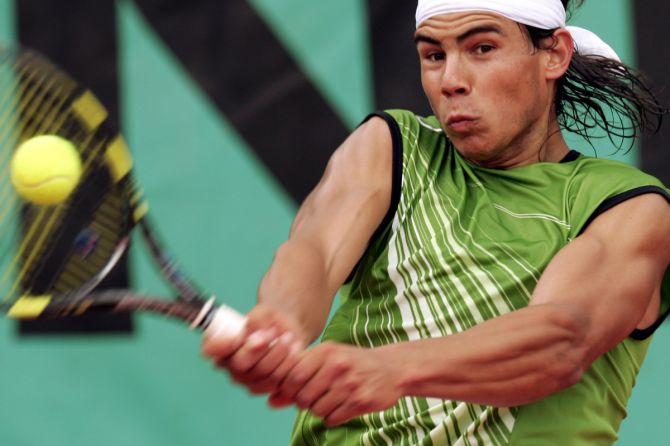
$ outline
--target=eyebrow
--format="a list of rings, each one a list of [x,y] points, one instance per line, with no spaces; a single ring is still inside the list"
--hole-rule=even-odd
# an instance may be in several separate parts
[[[495,33],[504,36],[505,34],[499,26],[493,25],[482,25],[484,26],[479,26],[471,29],[462,34],[457,37],[457,42],[460,43],[465,40],[476,34],[489,33]]]
[[[462,43],[465,40],[477,34],[490,33],[495,33],[505,37],[505,34],[502,29],[495,25],[484,25],[482,26],[478,26],[471,29],[458,36],[456,39],[458,43]],[[414,39],[415,43],[423,42],[434,45],[438,45],[441,43],[435,39],[425,35],[417,34]]]
[[[424,35],[417,34],[416,36],[415,34],[414,42],[417,44],[421,42],[427,43],[433,45],[438,45],[441,43],[435,39],[432,38]]]

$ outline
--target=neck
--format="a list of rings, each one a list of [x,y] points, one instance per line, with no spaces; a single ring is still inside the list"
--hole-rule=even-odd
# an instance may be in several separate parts
[[[559,162],[568,154],[569,149],[556,119],[551,119],[547,126],[540,126],[534,125],[514,140],[486,159],[470,159],[469,161],[477,165],[488,168],[509,169],[542,162]]]

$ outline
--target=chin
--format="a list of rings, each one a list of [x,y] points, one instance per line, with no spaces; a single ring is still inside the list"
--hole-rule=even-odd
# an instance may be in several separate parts
[[[492,145],[487,143],[479,138],[474,137],[458,138],[454,138],[448,135],[450,140],[458,152],[467,159],[478,160],[484,160],[490,158],[493,154],[491,149]]]
[[[500,152],[490,144],[474,144],[462,143],[460,144],[454,143],[454,146],[463,158],[477,165],[494,167],[500,159]]]

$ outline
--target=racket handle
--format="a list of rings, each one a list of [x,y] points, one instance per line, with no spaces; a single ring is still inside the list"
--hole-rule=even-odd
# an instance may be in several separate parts
[[[222,305],[214,310],[214,314],[210,323],[205,330],[205,336],[212,336],[230,338],[234,338],[240,335],[244,330],[246,323],[246,317],[233,309],[225,305]]]

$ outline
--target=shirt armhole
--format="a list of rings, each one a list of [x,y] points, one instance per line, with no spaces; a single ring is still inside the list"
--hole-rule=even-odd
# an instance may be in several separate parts
[[[662,196],[670,203],[670,194],[663,188],[656,186],[642,186],[622,193],[609,198],[599,205],[580,230],[579,232],[580,236],[592,222],[600,215],[610,209],[623,202],[641,195],[652,193],[658,194]],[[628,337],[640,341],[645,340],[652,336],[655,332],[662,324],[670,314],[670,307],[664,311],[652,325],[642,330],[636,329]],[[665,296],[662,289],[662,298],[670,299],[670,296]],[[666,272],[667,276],[670,272]]]
[[[378,227],[373,234],[367,246],[369,246],[390,226],[397,211],[401,195],[403,156],[403,145],[401,132],[397,122],[388,112],[378,111],[367,116],[361,123],[361,125],[374,117],[378,117],[384,120],[388,126],[391,134],[392,142],[392,171],[391,200],[389,208],[386,214]],[[344,283],[350,283],[360,263],[360,259]]]

